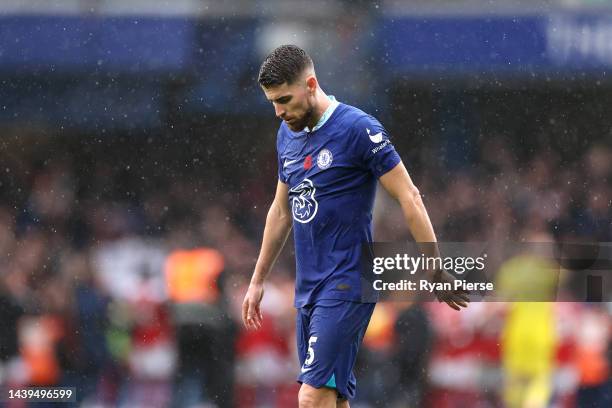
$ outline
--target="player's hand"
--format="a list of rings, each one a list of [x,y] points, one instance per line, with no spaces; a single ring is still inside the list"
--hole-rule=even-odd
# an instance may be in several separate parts
[[[448,306],[458,311],[463,307],[466,308],[469,302],[468,292],[462,289],[456,290],[435,290],[434,292],[439,302],[446,302]],[[442,269],[434,273],[433,281],[436,283],[451,283],[456,279],[450,274]]]
[[[246,328],[255,330],[261,328],[263,317],[260,306],[264,293],[263,284],[257,284],[251,283],[245,296],[242,307],[242,314],[243,322]]]

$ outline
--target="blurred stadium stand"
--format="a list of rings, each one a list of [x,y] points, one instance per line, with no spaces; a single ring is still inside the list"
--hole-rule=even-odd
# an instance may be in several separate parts
[[[416,1],[319,1],[75,0],[35,1],[3,0],[0,5],[0,322],[0,385],[75,385],[81,406],[163,407],[167,406],[290,407],[296,404],[292,246],[289,242],[270,279],[264,302],[265,326],[260,332],[245,333],[240,326],[239,308],[256,256],[276,177],[275,135],[278,123],[255,81],[262,56],[282,42],[305,46],[314,58],[322,87],[343,102],[354,104],[382,119],[422,193],[439,238],[446,241],[519,241],[527,239],[612,242],[612,81],[612,2],[603,0],[513,1],[458,0]],[[513,305],[474,303],[460,315],[438,304],[414,305],[392,302],[378,305],[357,366],[360,391],[354,407],[405,407],[520,406],[532,394],[507,382],[525,367],[536,394],[549,399],[552,407],[610,407],[610,303],[556,303],[540,315],[544,334],[533,343],[516,341],[529,323]],[[198,305],[208,327],[183,323],[192,308],[177,309],[165,268],[174,255],[210,247],[222,255],[224,268],[213,272],[218,293]],[[380,193],[375,211],[375,237],[381,241],[410,239],[396,204]],[[526,362],[509,352],[545,342],[549,359]],[[202,273],[193,260],[188,273]]]

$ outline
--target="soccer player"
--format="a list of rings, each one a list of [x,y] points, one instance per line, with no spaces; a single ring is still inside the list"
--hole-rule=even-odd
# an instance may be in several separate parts
[[[267,216],[260,253],[243,303],[242,316],[247,329],[258,329],[263,321],[260,305],[264,292],[264,281],[284,245],[293,225],[296,257],[296,277],[295,306],[297,310],[296,333],[298,353],[301,366],[298,381],[302,384],[298,395],[299,407],[349,407],[348,399],[355,396],[356,380],[352,371],[358,350],[375,306],[375,301],[362,299],[360,264],[361,244],[372,241],[372,213],[377,181],[398,201],[411,233],[417,242],[436,242],[436,237],[419,192],[413,183],[381,124],[373,117],[356,108],[339,102],[332,96],[326,95],[319,85],[312,60],[305,51],[295,45],[284,45],[275,49],[265,60],[260,68],[258,81],[266,97],[274,105],[276,116],[282,120],[277,136],[278,180],[275,196]],[[438,293],[440,299],[456,309],[466,306],[467,298],[459,292]]]

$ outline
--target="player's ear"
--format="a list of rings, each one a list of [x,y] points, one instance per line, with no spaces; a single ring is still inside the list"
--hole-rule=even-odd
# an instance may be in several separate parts
[[[315,91],[316,93],[317,85],[317,80],[315,76],[313,75],[309,75],[306,79],[306,84],[308,89],[310,93],[314,95]]]

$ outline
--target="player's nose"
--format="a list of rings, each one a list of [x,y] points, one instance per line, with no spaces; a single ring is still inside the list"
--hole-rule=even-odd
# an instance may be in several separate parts
[[[285,111],[282,107],[276,104],[274,105],[275,109],[275,113],[277,117],[282,119],[286,112]]]

